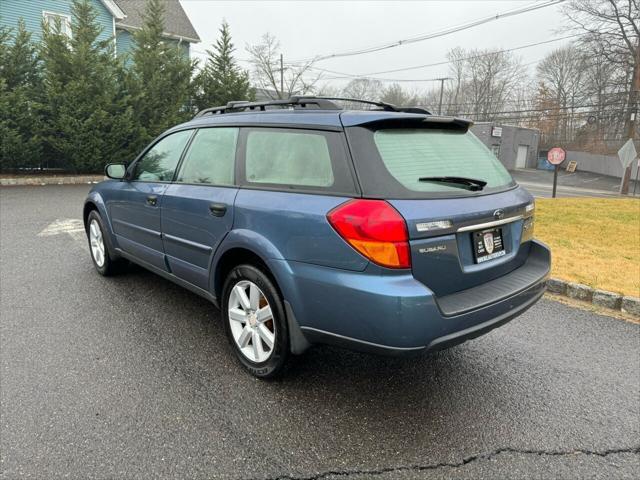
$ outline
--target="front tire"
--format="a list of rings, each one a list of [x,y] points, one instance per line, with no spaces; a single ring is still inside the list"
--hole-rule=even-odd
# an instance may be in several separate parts
[[[105,229],[101,218],[98,211],[94,210],[89,213],[86,226],[90,252],[94,266],[99,273],[104,276],[109,276],[116,273],[121,263],[120,259],[115,258],[114,254],[110,251],[109,246],[105,238]]]
[[[283,304],[278,291],[268,276],[258,268],[247,264],[234,267],[225,280],[222,298],[222,314],[227,337],[236,357],[244,368],[253,375],[262,379],[273,378],[282,373],[289,355],[289,333]]]

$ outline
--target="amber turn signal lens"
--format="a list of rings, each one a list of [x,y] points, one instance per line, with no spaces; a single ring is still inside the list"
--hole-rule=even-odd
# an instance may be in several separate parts
[[[379,265],[390,268],[410,268],[411,264],[408,234],[405,221],[398,211],[387,202],[382,200],[355,199],[338,206],[328,213],[327,217],[329,222],[341,237],[362,255]]]

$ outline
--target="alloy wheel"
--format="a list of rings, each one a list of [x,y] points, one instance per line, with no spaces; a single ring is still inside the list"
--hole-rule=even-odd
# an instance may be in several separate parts
[[[232,335],[237,346],[244,357],[253,362],[260,363],[264,362],[270,358],[274,350],[276,338],[275,324],[271,308],[264,294],[257,285],[250,281],[242,280],[231,289],[228,304],[228,316]]]
[[[97,220],[93,219],[90,223],[89,230],[89,236],[91,251],[94,260],[99,267],[103,266],[105,262],[105,248],[102,233],[99,225]]]

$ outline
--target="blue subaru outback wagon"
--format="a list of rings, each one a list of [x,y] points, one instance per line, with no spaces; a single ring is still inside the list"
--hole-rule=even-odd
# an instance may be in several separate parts
[[[219,306],[232,350],[245,368],[260,378],[278,375],[292,354],[302,354],[311,344],[333,344],[382,354],[405,354],[441,349],[481,335],[522,313],[542,296],[550,267],[549,248],[533,239],[535,206],[532,196],[516,183],[490,151],[469,131],[469,120],[431,115],[426,110],[369,102],[369,110],[346,110],[338,107],[340,99],[294,97],[287,100],[257,103],[237,102],[199,112],[194,119],[162,134],[130,164],[109,164],[105,172],[110,179],[93,187],[84,206],[84,219],[93,262],[100,275],[111,275],[123,261],[132,261],[204,297]]]

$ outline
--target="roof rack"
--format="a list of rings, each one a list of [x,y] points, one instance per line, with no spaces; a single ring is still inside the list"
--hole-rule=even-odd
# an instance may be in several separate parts
[[[237,112],[258,111],[266,111],[268,107],[277,108],[300,108],[298,109],[308,108],[326,110],[341,110],[338,106],[332,102],[321,98],[311,97],[298,97],[294,96],[284,100],[273,100],[261,102],[237,101],[233,101],[226,104],[228,105],[209,108],[199,111],[194,118],[197,118],[209,114],[221,114]]]
[[[268,109],[281,108],[303,109],[326,110],[343,110],[334,101],[350,102],[359,103],[377,106],[384,111],[426,114],[431,114],[427,110],[417,107],[397,107],[388,103],[341,97],[292,96],[288,99],[282,100],[274,100],[261,102],[235,101],[228,102],[227,105],[208,108],[200,111],[196,114],[194,118],[201,117],[208,114],[223,114],[236,112],[265,111]]]

